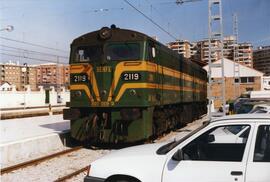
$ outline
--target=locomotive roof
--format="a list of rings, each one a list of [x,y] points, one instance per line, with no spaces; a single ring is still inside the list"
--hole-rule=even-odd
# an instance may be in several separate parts
[[[158,41],[147,35],[133,30],[123,29],[118,28],[113,25],[110,27],[112,28],[104,27],[99,30],[87,33],[74,39],[71,45],[73,46],[80,45],[89,45],[89,43],[94,44],[100,44],[105,42],[106,41],[113,41],[117,42],[126,41],[132,41],[132,40],[136,41],[151,40],[156,43],[160,45],[161,45],[162,49],[166,50],[170,52],[170,54],[174,54],[176,56],[181,56],[174,51],[170,49],[169,48]],[[111,34],[110,38],[106,38],[104,39],[100,38],[100,34],[104,29],[108,30]],[[192,66],[196,68],[201,70],[201,66],[200,66],[193,62],[186,60],[184,61],[188,64],[194,65]],[[206,72],[206,71],[202,69],[202,71]]]
[[[96,42],[110,41],[114,41],[139,40],[143,40],[150,39],[154,41],[157,41],[153,39],[145,34],[135,31],[126,29],[122,29],[114,27],[115,28],[113,28],[104,27],[99,30],[87,33],[73,40],[72,45],[81,44],[89,44],[89,42],[95,43]],[[111,31],[111,37],[107,39],[102,40],[101,38],[100,40],[100,32],[105,28],[107,28],[107,30]]]

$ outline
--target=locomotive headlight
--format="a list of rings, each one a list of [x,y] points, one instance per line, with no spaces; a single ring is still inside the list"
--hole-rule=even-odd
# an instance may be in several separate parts
[[[138,94],[137,93],[136,90],[132,89],[128,92],[130,92],[130,94],[134,96]]]
[[[72,95],[72,97],[81,97],[82,94],[81,91],[74,91]]]
[[[81,97],[82,94],[81,91],[76,91],[75,93],[76,97]]]
[[[111,37],[112,33],[110,29],[111,28],[105,27],[104,27],[100,29],[99,33],[99,37],[104,40],[107,39],[109,39]]]

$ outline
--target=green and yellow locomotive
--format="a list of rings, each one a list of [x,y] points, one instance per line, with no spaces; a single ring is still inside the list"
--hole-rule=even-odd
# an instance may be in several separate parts
[[[206,94],[207,74],[201,67],[189,61],[185,60],[179,55],[160,43],[148,36],[139,32],[117,28],[113,26],[110,28],[104,27],[99,30],[81,36],[74,40],[71,45],[70,64],[70,97],[69,109],[64,110],[64,118],[71,120],[71,136],[77,140],[82,141],[89,141],[95,143],[126,143],[144,140],[154,136],[158,136],[165,132],[182,126],[203,114],[207,112],[206,103],[207,105]]]

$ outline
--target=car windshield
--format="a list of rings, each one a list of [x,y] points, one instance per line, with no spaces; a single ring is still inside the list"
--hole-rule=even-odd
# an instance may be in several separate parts
[[[257,113],[258,110],[264,109],[264,107],[259,106],[255,107],[252,111],[251,109],[250,113]]]
[[[166,144],[162,146],[158,149],[156,153],[159,155],[164,155],[166,154],[178,145],[184,141],[188,138],[200,131],[202,129],[206,127],[210,122],[208,121],[206,122],[204,122],[203,125],[194,130],[179,140],[176,140]]]
[[[258,114],[259,113],[267,113],[267,111],[265,110],[258,110],[255,112],[253,112]]]
[[[102,46],[94,45],[96,46],[81,46],[76,49],[75,54],[75,62],[93,62],[100,61],[102,58]]]
[[[113,60],[113,61],[124,60],[138,60],[140,57],[140,45],[137,43],[111,43],[106,46],[106,58],[108,61]]]
[[[241,106],[237,113],[238,114],[240,114],[249,113],[252,109],[254,105],[245,104]]]
[[[239,126],[237,125],[233,126],[228,126],[224,128],[230,132],[235,135],[241,131],[242,129],[246,127],[247,126]]]

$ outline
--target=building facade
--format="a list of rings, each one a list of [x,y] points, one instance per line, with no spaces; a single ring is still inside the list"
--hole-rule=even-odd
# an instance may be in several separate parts
[[[69,85],[69,74],[70,70],[68,65],[47,64],[39,65],[21,65],[9,62],[10,63],[0,64],[0,85],[6,82],[16,86],[16,89],[20,91],[25,90],[28,85],[29,85],[31,90],[36,91],[34,90],[38,90],[38,86],[44,86],[44,88],[50,88],[50,86],[53,86],[59,88],[63,86],[68,87]]]
[[[168,47],[187,58],[196,63],[202,66],[204,66],[208,64],[209,56],[209,41],[210,40],[207,39],[193,43],[191,43],[186,40],[171,42],[167,44]],[[228,59],[237,61],[242,64],[249,67],[253,67],[253,56],[252,45],[249,43],[236,43],[236,40],[234,36],[226,36],[228,37],[224,37],[223,46],[223,56]],[[215,51],[211,52],[211,57],[213,63],[221,58],[221,45],[222,45],[220,41],[216,39],[212,39],[211,44],[212,48],[217,51]]]
[[[253,51],[252,44],[250,43],[239,43],[238,46],[238,57],[236,59],[238,62],[246,66],[253,68]]]
[[[270,76],[264,76],[263,79],[263,90],[270,90]]]
[[[192,54],[191,52],[192,44],[187,40],[177,40],[173,42],[169,42],[167,45],[169,48],[175,51],[179,54],[186,58],[190,58]]]
[[[45,88],[49,88],[52,86],[56,87],[57,88],[64,86],[64,87],[68,87],[69,83],[69,66],[67,65],[57,64],[53,63],[49,63],[47,64],[43,64],[36,66],[37,72],[37,84],[38,86],[42,86]]]
[[[239,45],[234,43],[236,42],[235,36],[226,36],[228,37],[224,37],[223,46],[223,52],[224,58],[231,59],[229,60],[234,60],[234,51],[235,47],[234,46],[238,46]],[[236,49],[237,48],[239,47],[236,47]]]
[[[225,87],[225,99],[226,101],[233,100],[240,96],[243,93],[247,91],[258,91],[263,89],[263,73],[252,68],[240,64],[239,67],[240,80],[236,80],[234,76],[234,62],[231,60],[225,58],[224,61],[224,65]],[[213,96],[221,97],[221,90],[222,84],[218,83],[214,83],[211,89]],[[213,68],[212,71],[212,80],[217,80],[221,79],[221,72],[220,68]],[[221,106],[221,101],[217,99],[214,103],[215,108],[217,108]],[[208,65],[203,68],[207,71],[208,71]],[[219,59],[217,63],[218,63],[222,62]]]
[[[263,47],[258,47],[258,49],[253,52],[254,65],[253,65],[255,69],[256,69],[264,73],[266,77],[267,76],[270,76],[270,46],[265,46]]]
[[[23,89],[23,85],[22,83],[24,79],[24,77],[22,77],[21,66],[17,64],[9,62],[10,63],[0,64],[0,78],[1,76],[0,84],[2,84],[6,82],[11,83],[9,84],[15,85],[18,90],[19,90]]]
[[[7,82],[11,84],[16,86],[17,90],[24,90],[26,87],[26,85],[30,85],[30,87],[32,90],[36,90],[37,89],[37,85],[36,68],[33,66],[21,65],[10,62],[9,63],[1,64],[0,65],[0,69],[1,69],[0,73],[1,81],[0,79],[0,84]]]

